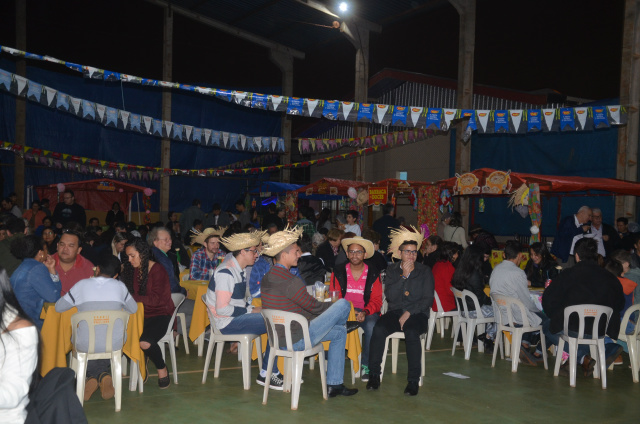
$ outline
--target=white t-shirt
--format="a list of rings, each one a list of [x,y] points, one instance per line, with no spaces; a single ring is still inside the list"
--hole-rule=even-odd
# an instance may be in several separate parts
[[[346,224],[344,229],[345,233],[348,232],[352,232],[357,236],[361,236],[361,230],[359,225],[357,224],[350,225]]]

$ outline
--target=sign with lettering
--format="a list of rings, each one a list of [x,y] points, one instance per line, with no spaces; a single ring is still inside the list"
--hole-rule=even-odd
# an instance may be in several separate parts
[[[375,205],[386,204],[388,201],[388,192],[387,187],[369,187],[368,191],[369,195],[368,205]]]

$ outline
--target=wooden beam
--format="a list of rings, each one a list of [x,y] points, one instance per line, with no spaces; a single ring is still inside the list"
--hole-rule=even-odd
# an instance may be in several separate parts
[[[163,71],[162,76],[164,81],[172,81],[173,45],[173,14],[172,7],[166,7],[164,10],[163,35]],[[160,196],[160,216],[165,217],[169,210],[170,190],[170,176],[161,175]],[[161,141],[161,167],[164,169],[171,168],[170,162],[171,156],[171,143],[169,137],[163,137]],[[171,90],[167,88],[163,88],[162,97],[162,119],[166,121],[171,121]]]
[[[270,53],[270,60],[278,66],[282,73],[282,96],[293,96],[293,56],[282,52],[272,50]],[[291,147],[292,117],[283,112],[281,127],[281,135],[284,139],[285,145],[285,153],[282,159],[282,164],[291,164]],[[281,182],[288,183],[291,181],[290,174],[290,169],[282,169],[280,178]]]
[[[269,40],[252,33],[192,11],[188,9],[173,5],[171,5],[171,9],[176,13],[203,24],[219,30],[233,35],[237,37],[279,52],[289,54],[295,58],[300,59],[305,59],[305,53]],[[162,0],[145,0],[149,3],[165,8],[170,7],[170,2]]]
[[[16,48],[23,51],[27,51],[26,37],[27,33],[26,28],[27,21],[26,16],[26,0],[15,0],[16,14],[15,18],[16,28]],[[17,197],[17,205],[22,209],[26,208],[31,206],[24,204],[25,190],[25,162],[23,157],[15,154],[14,183],[14,187]],[[22,97],[16,97],[15,143],[21,146],[25,146],[26,132],[26,99]],[[26,63],[25,59],[19,59],[16,63],[16,74],[26,78]]]
[[[633,181],[638,181],[637,163],[638,159],[638,150],[640,91],[640,0],[625,0],[621,65],[620,92],[620,105],[628,105],[628,124],[618,128],[618,143],[616,177],[622,179]],[[630,196],[616,196],[615,211],[616,217],[626,217],[636,220],[636,197]]]

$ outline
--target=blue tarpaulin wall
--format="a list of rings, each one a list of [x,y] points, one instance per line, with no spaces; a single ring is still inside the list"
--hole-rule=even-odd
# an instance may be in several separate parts
[[[161,162],[161,138],[110,128],[26,100],[26,146],[95,159],[145,166],[159,167]],[[175,89],[172,93],[172,122],[256,136],[279,136],[281,125],[280,114],[242,107],[207,96],[181,92]],[[91,80],[28,66],[26,78],[77,97],[160,119],[162,93],[160,88]],[[181,211],[190,206],[194,198],[201,199],[203,210],[209,211],[213,203],[220,203],[224,209],[232,209],[235,202],[262,180],[272,178],[271,173],[230,179],[176,176],[170,176],[170,210]],[[171,141],[171,168],[186,169],[207,169],[253,158],[255,154],[201,146],[191,143]],[[77,173],[33,166],[32,162],[26,162],[25,187],[98,178],[94,175]],[[0,141],[15,142],[16,96],[0,91]],[[0,156],[4,195],[14,190],[14,153],[0,150]],[[147,186],[159,190],[159,181],[128,180],[130,183]],[[15,62],[0,58],[0,68],[15,73]],[[254,88],[247,90],[279,94],[280,88]],[[159,194],[152,196],[152,207],[156,212],[159,207]]]
[[[551,175],[616,178],[617,138],[618,132],[616,128],[576,133],[544,133],[523,136],[515,135],[473,135],[471,143],[471,169],[490,168],[506,171]],[[529,234],[531,223],[529,217],[523,218],[516,212],[507,207],[509,197],[484,197],[485,211],[479,213],[479,197],[470,198],[474,212],[473,221],[491,233],[504,236]],[[602,209],[604,222],[615,225],[614,206],[614,196],[602,196],[574,197],[578,192],[571,195],[562,197],[560,216],[566,216],[574,213],[583,205]],[[542,236],[554,236],[556,232],[559,197],[548,197],[543,194],[541,198],[542,208],[542,219],[541,232]]]

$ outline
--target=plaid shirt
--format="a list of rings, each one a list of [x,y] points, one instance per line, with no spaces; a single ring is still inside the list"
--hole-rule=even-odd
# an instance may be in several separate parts
[[[204,246],[193,253],[191,260],[190,275],[190,280],[209,280],[209,274],[208,274],[210,270],[215,270],[217,263],[217,254],[211,261],[208,257]]]

